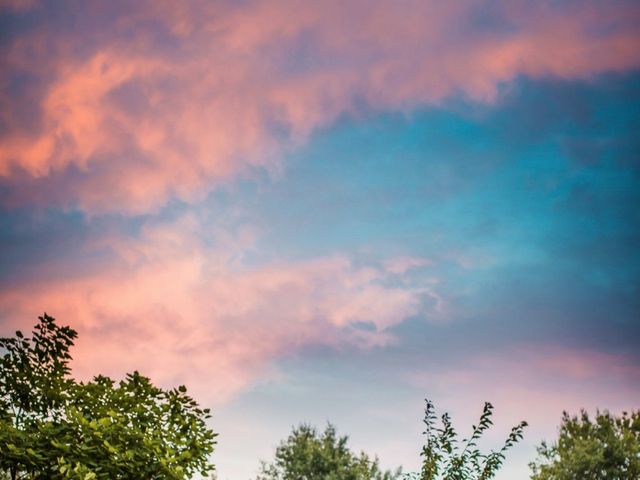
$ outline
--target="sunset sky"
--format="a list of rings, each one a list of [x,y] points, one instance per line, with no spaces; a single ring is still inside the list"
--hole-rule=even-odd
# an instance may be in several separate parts
[[[538,442],[554,437],[563,411],[640,408],[640,4],[636,1],[364,1],[58,1],[0,0],[0,337],[30,328],[44,311],[79,331],[72,368],[79,379],[139,370],[164,387],[186,384],[193,396],[213,410],[212,428],[220,434],[214,459],[221,480],[249,480],[296,423],[335,424],[355,448],[379,455],[383,466],[418,469],[423,398],[428,397],[465,433],[488,399],[496,405],[496,425],[485,446],[496,446],[513,424],[525,418],[530,424],[523,442],[513,450],[499,479],[525,479]]]

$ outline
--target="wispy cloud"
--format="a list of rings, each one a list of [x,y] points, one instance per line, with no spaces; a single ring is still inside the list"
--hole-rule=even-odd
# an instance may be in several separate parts
[[[433,294],[431,285],[389,285],[390,274],[380,265],[358,266],[343,254],[297,262],[249,266],[238,260],[238,253],[251,246],[251,236],[239,235],[232,246],[209,247],[201,240],[206,229],[188,214],[174,222],[145,225],[139,240],[111,239],[108,243],[113,255],[108,265],[97,270],[76,268],[66,276],[42,280],[30,279],[28,288],[19,281],[1,291],[0,300],[4,323],[27,329],[42,304],[63,323],[69,323],[80,330],[80,338],[75,353],[76,361],[75,372],[82,377],[100,372],[118,375],[135,368],[146,372],[163,383],[187,382],[205,397],[220,403],[236,393],[259,375],[268,375],[272,360],[312,345],[369,347],[384,344],[392,338],[385,330],[422,310],[421,296]]]

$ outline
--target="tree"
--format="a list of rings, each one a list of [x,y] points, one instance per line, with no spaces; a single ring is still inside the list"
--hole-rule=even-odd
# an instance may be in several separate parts
[[[88,383],[77,382],[70,377],[69,352],[77,333],[69,327],[59,327],[53,318],[45,314],[39,320],[29,340],[19,330],[13,338],[0,338],[0,348],[3,353],[0,363],[0,471],[12,479],[155,479],[186,479],[198,472],[205,475],[214,469],[207,459],[215,443],[215,435],[204,423],[210,416],[208,409],[203,409],[187,394],[184,386],[169,390],[163,390],[153,385],[149,379],[135,372],[117,383],[105,376],[98,376]]]
[[[329,424],[321,435],[316,429],[308,425],[303,424],[293,430],[289,437],[277,447],[274,461],[270,464],[263,462],[257,480],[392,480],[399,477],[400,469],[396,472],[382,471],[379,466],[377,458],[370,459],[363,451],[356,455],[347,446],[348,436],[337,436],[335,427]]]
[[[528,424],[524,421],[513,427],[502,447],[498,450],[493,450],[486,454],[481,453],[477,445],[482,435],[493,423],[491,419],[493,412],[493,406],[486,401],[478,425],[473,425],[471,436],[462,440],[460,444],[448,414],[444,413],[441,418],[442,427],[437,426],[437,417],[433,403],[427,399],[424,420],[426,441],[420,454],[423,460],[421,472],[406,475],[405,479],[428,480],[487,480],[494,477],[504,461],[506,452],[522,438],[523,430]]]
[[[564,411],[557,441],[551,444],[544,442],[537,448],[538,458],[530,464],[533,480],[567,480],[571,479],[596,480],[604,479],[611,480],[635,480],[640,478],[640,410],[629,414],[625,412],[620,416],[615,416],[606,411],[602,413],[598,411],[593,421],[583,409],[579,416],[570,416]]]

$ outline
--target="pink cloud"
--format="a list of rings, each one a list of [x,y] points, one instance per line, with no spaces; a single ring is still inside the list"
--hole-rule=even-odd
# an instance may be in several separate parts
[[[494,425],[483,437],[481,449],[499,448],[511,427],[521,420],[526,420],[529,424],[525,431],[524,439],[509,453],[507,462],[499,479],[524,478],[530,473],[526,465],[536,457],[535,447],[543,440],[554,441],[563,410],[576,415],[582,408],[594,414],[597,408],[617,413],[638,409],[634,399],[640,398],[640,367],[635,356],[554,345],[519,344],[480,354],[473,354],[447,366],[439,364],[435,370],[426,366],[412,372],[406,371],[405,380],[434,401],[439,409],[450,413],[455,427],[463,437],[468,434],[472,424],[476,424],[483,402],[491,401],[495,407]],[[402,464],[419,468],[415,456],[406,459]],[[404,451],[412,451],[408,444]]]
[[[640,367],[635,356],[585,349],[550,345],[546,346],[521,344],[493,352],[472,355],[463,363],[434,371],[419,371],[406,374],[409,384],[421,387],[441,403],[451,406],[452,411],[463,417],[459,420],[464,426],[475,420],[467,409],[470,404],[479,404],[488,400],[495,404],[501,415],[500,424],[504,429],[518,420],[526,419],[530,424],[527,444],[532,445],[553,430],[558,423],[563,410],[576,413],[583,408],[593,411],[598,408],[620,411],[637,407],[629,402],[640,394]]]
[[[579,77],[640,66],[639,8],[634,4],[605,5],[598,2],[582,2],[560,9],[551,2],[503,2],[484,15],[493,15],[498,26],[487,27],[477,18],[485,6],[478,2],[296,2],[244,2],[240,7],[196,1],[188,3],[139,2],[125,6],[87,4],[81,16],[86,27],[73,29],[44,20],[39,27],[11,37],[3,48],[1,105],[5,132],[0,143],[0,179],[13,188],[5,204],[50,203],[79,206],[91,212],[114,211],[140,213],[158,208],[171,196],[194,202],[217,184],[259,168],[277,173],[282,153],[303,143],[313,131],[334,121],[340,114],[357,112],[362,100],[375,110],[408,110],[461,93],[477,101],[494,102],[500,85],[519,75]],[[7,87],[14,72],[36,79],[37,89],[15,96]],[[28,107],[36,121],[17,121]],[[29,3],[11,2],[28,9]]]
[[[252,245],[252,235],[241,231],[236,238],[212,248],[200,240],[205,229],[190,215],[170,224],[146,224],[140,240],[106,239],[114,252],[112,262],[98,271],[71,272],[48,279],[30,279],[28,284],[13,283],[0,290],[0,308],[3,313],[3,330],[28,329],[44,307],[62,323],[71,325],[79,331],[80,336],[74,351],[76,375],[84,379],[98,373],[117,376],[137,368],[163,384],[187,383],[202,398],[221,403],[258,378],[276,374],[272,361],[312,344],[364,348],[387,343],[391,337],[384,330],[421,311],[423,295],[433,295],[430,285],[387,286],[389,275],[381,266],[358,267],[342,254],[293,263],[279,263],[251,267],[243,264],[238,253]]]
[[[33,9],[36,5],[36,0],[0,0],[0,9],[4,9],[18,11],[23,11]]]

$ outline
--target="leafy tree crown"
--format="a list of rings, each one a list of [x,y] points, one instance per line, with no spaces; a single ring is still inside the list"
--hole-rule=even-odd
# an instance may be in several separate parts
[[[302,424],[294,429],[287,439],[280,444],[276,449],[274,461],[270,463],[263,462],[257,480],[392,480],[399,477],[400,472],[381,471],[377,457],[371,458],[363,452],[357,454],[351,451],[347,444],[348,437],[338,435],[334,426],[329,423],[324,432],[320,433],[310,425]]]
[[[530,466],[533,480],[570,480],[578,478],[586,480],[637,480],[640,476],[640,411],[624,412],[620,416],[616,416],[607,411],[603,412],[597,411],[593,420],[584,409],[579,415],[573,417],[564,411],[559,431],[558,439],[552,443],[542,442],[537,449],[538,457]]]
[[[168,390],[159,389],[146,377],[134,371],[119,382],[100,375],[89,382],[76,382],[70,375],[70,348],[78,334],[70,327],[58,325],[53,318],[44,313],[35,327],[31,338],[27,338],[19,331],[11,338],[0,338],[0,472],[12,479],[133,479],[187,479],[199,472],[204,475],[214,470],[208,459],[215,443],[215,434],[205,425],[211,414],[189,396],[184,386]]]
[[[481,437],[492,425],[493,406],[490,402],[485,403],[478,425],[474,425],[470,436],[459,442],[457,433],[454,429],[449,414],[445,413],[441,416],[439,425],[434,405],[430,400],[426,400],[424,420],[425,428],[424,432],[425,442],[421,452],[422,462],[422,468],[420,472],[406,475],[405,480],[486,480],[493,478],[504,462],[506,453],[511,448],[522,438],[524,428],[528,425],[524,420],[513,427],[503,445],[500,449],[484,453],[479,450],[478,443]]]

